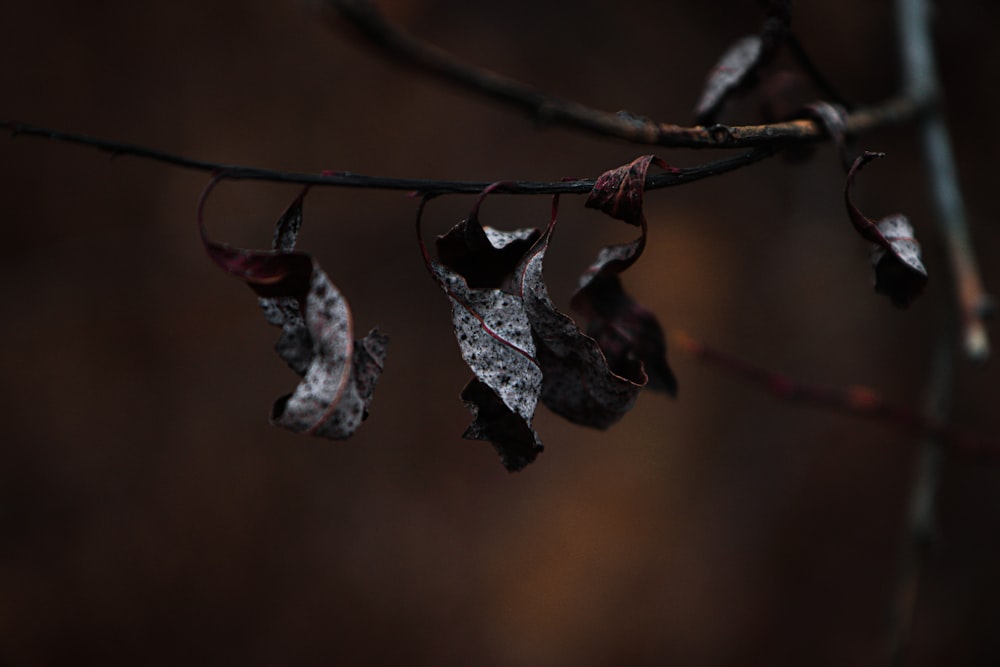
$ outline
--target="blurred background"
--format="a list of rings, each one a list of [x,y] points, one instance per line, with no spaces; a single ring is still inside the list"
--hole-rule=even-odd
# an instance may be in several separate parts
[[[323,189],[309,195],[302,240],[351,302],[358,336],[377,324],[393,341],[369,420],[349,442],[302,438],[266,424],[271,403],[297,381],[271,349],[278,332],[264,322],[251,292],[205,260],[193,214],[206,174],[37,139],[1,137],[1,365],[4,412],[0,443],[0,664],[523,665],[886,665],[893,593],[917,438],[890,425],[786,403],[671,350],[680,399],[645,393],[624,421],[604,433],[573,426],[540,408],[535,423],[547,450],[523,473],[507,474],[489,444],[459,439],[470,418],[457,396],[468,377],[450,330],[448,302],[424,271],[412,231],[414,204],[404,193]],[[0,27],[0,116],[149,146],[204,159],[300,171],[347,170],[376,175],[498,180],[593,176],[651,150],[551,127],[387,63],[323,17],[315,2],[284,0],[154,2],[6,2]],[[859,178],[856,201],[873,217],[904,210],[916,224],[931,276],[927,294],[906,312],[873,293],[866,249],[842,212],[843,173],[829,145],[798,164],[777,159],[716,179],[648,195],[649,248],[625,279],[628,288],[669,327],[793,377],[831,385],[867,384],[899,403],[920,408],[935,340],[948,320],[951,290],[940,237],[931,214],[913,125],[866,135],[858,146],[890,154]],[[593,107],[688,123],[705,75],[731,41],[759,27],[757,3],[506,1],[384,0],[384,12],[415,33],[476,63]],[[945,458],[936,539],[927,556],[906,665],[1000,663],[1000,470]],[[1000,207],[995,182],[1000,51],[992,40],[1000,5],[982,0],[943,2],[936,22],[946,100],[976,245],[988,288],[1000,293]],[[876,102],[897,90],[898,72],[891,2],[817,0],[796,5],[793,27],[824,71],[853,101]],[[245,247],[268,247],[273,222],[298,191],[293,185],[224,183],[208,203],[211,235]],[[631,239],[635,232],[567,198],[547,262],[551,292],[564,307],[579,275],[603,244]],[[1000,437],[998,366],[958,363],[952,404],[955,428]],[[492,198],[483,208],[483,221],[502,228],[546,224],[548,199]],[[473,200],[455,196],[429,208],[427,237],[457,223]],[[732,104],[723,121],[756,122],[756,100]],[[671,165],[693,165],[719,155],[660,149]]]

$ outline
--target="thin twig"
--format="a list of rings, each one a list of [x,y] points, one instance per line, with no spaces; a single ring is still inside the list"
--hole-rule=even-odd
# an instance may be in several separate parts
[[[962,340],[966,355],[974,360],[985,361],[989,355],[989,341],[983,319],[992,312],[992,301],[984,291],[971,241],[950,138],[941,104],[935,103],[920,117],[920,127],[930,192],[939,224],[947,245],[955,286],[962,330]],[[935,53],[931,32],[931,10],[928,0],[898,0],[897,8],[900,24],[900,41],[906,96],[939,102],[941,90],[937,74]]]
[[[478,194],[496,181],[460,181],[433,179],[380,177],[347,172],[325,172],[321,174],[282,171],[202,160],[174,154],[138,145],[46,128],[13,121],[0,121],[0,127],[10,130],[12,136],[39,137],[61,142],[86,146],[117,156],[125,155],[147,159],[189,169],[220,174],[232,180],[253,180],[323,186],[413,191],[424,194]],[[669,172],[652,175],[647,178],[645,189],[652,190],[681,185],[736,170],[774,155],[778,150],[777,146],[762,146],[741,154],[690,167],[677,168]],[[541,182],[537,181],[506,181],[495,193],[525,195],[562,194],[588,194],[595,185],[596,179],[581,179],[570,181]]]
[[[826,130],[814,120],[805,119],[767,124],[740,126],[713,125],[688,127],[658,122],[623,111],[611,113],[544,93],[532,87],[492,71],[471,65],[439,48],[415,38],[387,20],[371,0],[327,0],[327,6],[351,25],[366,42],[402,65],[414,68],[507,105],[520,108],[539,120],[641,144],[690,148],[745,148],[787,142],[801,143],[829,139]],[[873,107],[853,111],[846,119],[846,130],[849,135],[859,134],[882,126],[898,124],[916,117],[929,101],[925,97],[893,97]]]
[[[947,422],[945,411],[936,410],[923,412],[886,400],[874,389],[859,385],[844,387],[825,386],[795,379],[774,370],[757,365],[699,342],[684,332],[676,330],[671,332],[671,344],[700,362],[758,385],[776,397],[785,400],[863,417],[892,424],[901,429],[926,436],[955,455],[984,463],[1000,463],[1000,443],[987,441],[952,428]],[[948,386],[934,390],[948,393]]]

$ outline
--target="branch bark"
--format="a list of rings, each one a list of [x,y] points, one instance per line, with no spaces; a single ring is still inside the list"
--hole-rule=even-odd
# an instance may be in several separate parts
[[[326,5],[334,14],[347,22],[364,42],[398,63],[509,106],[521,109],[538,120],[640,144],[685,148],[746,148],[785,143],[803,143],[829,139],[824,127],[812,120],[804,119],[767,124],[736,126],[717,125],[688,127],[658,122],[624,111],[608,112],[544,93],[530,86],[492,71],[474,66],[435,46],[415,38],[387,20],[371,0],[327,0]],[[904,95],[890,98],[874,106],[855,110],[846,117],[847,135],[860,134],[883,126],[899,124],[918,116],[929,102],[927,98]]]

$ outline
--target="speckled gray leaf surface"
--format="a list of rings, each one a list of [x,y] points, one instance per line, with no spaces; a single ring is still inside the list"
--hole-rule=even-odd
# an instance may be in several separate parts
[[[309,255],[293,250],[302,219],[303,192],[277,222],[273,250],[268,252],[241,249],[209,241],[202,224],[202,236],[210,258],[227,272],[243,280],[257,293],[267,321],[283,330],[276,347],[277,352],[303,379],[292,393],[277,400],[272,410],[271,422],[299,433],[339,439],[349,437],[366,417],[374,388],[386,356],[387,338],[374,330],[358,343],[353,340],[351,315],[345,299]]]
[[[575,423],[596,428],[607,428],[622,418],[633,406],[646,380],[641,371],[633,378],[622,377],[612,372],[597,341],[583,333],[571,318],[558,310],[550,299],[543,277],[544,258],[554,227],[553,223],[535,249],[528,255],[521,271],[521,293],[536,340],[536,356],[543,370],[542,401],[549,409]]]
[[[541,392],[543,375],[536,358],[536,349],[522,299],[510,289],[514,271],[523,255],[538,236],[538,230],[500,231],[482,227],[477,212],[488,190],[480,198],[468,217],[438,239],[439,262],[431,258],[422,240],[420,244],[428,271],[449,298],[455,335],[463,358],[475,376],[462,393],[462,398],[474,416],[473,424],[463,434],[464,438],[490,441],[499,453],[503,464],[510,471],[519,470],[533,460],[543,448],[531,425]],[[419,234],[425,199],[418,210],[417,229]]]
[[[507,407],[527,421],[533,417],[541,387],[542,374],[535,357],[535,348],[530,326],[521,298],[497,289],[470,289],[463,277],[434,261],[432,269],[442,288],[448,294],[452,307],[452,318],[462,357],[478,379],[495,392]]]

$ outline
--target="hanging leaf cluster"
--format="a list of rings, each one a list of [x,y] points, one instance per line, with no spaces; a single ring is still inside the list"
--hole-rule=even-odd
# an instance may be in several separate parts
[[[620,274],[640,258],[648,230],[642,212],[642,193],[652,156],[646,156],[600,177],[587,203],[642,229],[641,237],[632,243],[604,248],[582,278],[571,303],[588,320],[584,330],[555,307],[544,281],[544,263],[558,220],[558,196],[553,201],[552,214],[545,230],[531,228],[505,232],[480,223],[480,208],[491,187],[477,201],[469,215],[436,241],[436,258],[432,258],[420,232],[426,198],[418,211],[417,226],[427,270],[449,298],[458,346],[473,375],[461,395],[475,418],[463,437],[492,442],[507,470],[519,470],[534,460],[543,447],[532,421],[539,401],[554,412],[575,423],[601,429],[610,427],[632,408],[642,387],[676,393],[676,381],[668,365],[662,329],[651,312],[637,304],[622,288]]]
[[[759,86],[765,96],[763,111],[767,122],[805,118],[813,120],[824,131],[836,148],[847,174],[844,195],[848,216],[855,230],[872,245],[870,255],[875,274],[874,285],[876,292],[886,295],[896,307],[907,308],[924,290],[928,276],[921,257],[921,249],[910,220],[904,214],[894,214],[875,221],[864,215],[852,201],[851,192],[856,175],[864,166],[885,154],[866,150],[853,160],[849,157],[847,117],[848,106],[811,61],[791,30],[791,13],[789,0],[760,0],[766,10],[766,19],[759,34],[741,38],[728,49],[708,76],[695,111],[699,123],[713,123],[718,113],[735,94],[747,91],[762,83],[765,68],[773,59],[779,47],[787,46],[817,87],[831,98],[800,105],[784,117],[775,117],[775,110],[789,107],[786,100],[775,99],[795,77],[784,71],[769,74],[772,85]],[[807,149],[797,145],[794,155],[800,158],[808,154]]]
[[[482,191],[467,217],[436,239],[432,254],[422,235],[422,220],[431,197],[425,194],[417,210],[416,231],[427,272],[447,297],[459,353],[473,375],[459,394],[473,417],[462,437],[492,443],[507,471],[518,471],[534,461],[544,446],[532,423],[539,403],[573,423],[599,429],[609,429],[633,407],[642,388],[677,396],[678,383],[668,363],[664,332],[656,316],[627,293],[621,276],[641,258],[649,235],[642,203],[650,165],[676,172],[657,157],[646,154],[597,178],[585,204],[640,230],[632,242],[603,247],[581,277],[569,304],[581,316],[581,324],[555,306],[546,286],[544,263],[557,229],[559,198],[554,196],[548,225],[505,230],[481,223],[483,201],[506,185],[498,183]],[[282,329],[275,350],[301,379],[295,390],[275,401],[270,421],[296,432],[336,439],[349,438],[366,418],[386,357],[388,339],[376,329],[356,340],[348,303],[311,256],[295,249],[307,190],[301,193],[278,220],[270,251],[240,249],[209,240],[199,206],[199,224],[205,248],[212,261],[247,284],[257,295],[267,322]],[[872,221],[854,203],[850,195],[857,172],[882,153],[864,152],[853,161],[848,158],[846,106],[807,57],[790,29],[790,1],[762,0],[767,16],[759,34],[737,40],[710,73],[695,110],[699,122],[710,125],[732,95],[758,86],[779,47],[788,47],[828,99],[799,105],[787,117],[813,119],[834,143],[847,170],[844,198],[851,225],[870,245],[876,292],[886,294],[896,306],[906,307],[923,291],[927,277],[911,222],[900,213]],[[770,99],[764,108],[769,115],[789,105]],[[783,85],[763,86],[764,93],[781,90]]]

